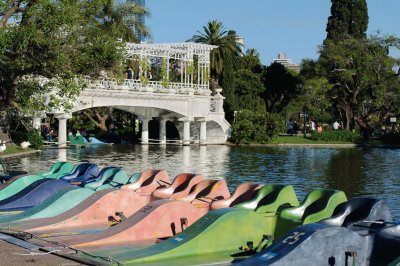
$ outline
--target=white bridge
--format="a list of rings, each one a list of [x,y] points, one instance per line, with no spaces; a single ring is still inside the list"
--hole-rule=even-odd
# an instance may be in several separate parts
[[[141,144],[149,144],[149,129],[148,125],[150,120],[159,120],[158,144],[167,144],[166,122],[171,121],[179,132],[180,144],[188,145],[196,143],[203,145],[210,144],[223,144],[227,139],[230,129],[230,124],[224,119],[223,102],[224,98],[220,93],[220,89],[216,89],[216,94],[212,96],[209,88],[210,76],[210,51],[217,46],[193,43],[155,44],[136,44],[128,43],[126,49],[125,58],[128,65],[132,65],[132,73],[131,78],[118,81],[103,76],[95,79],[87,79],[87,86],[81,93],[72,111],[73,112],[96,107],[113,107],[137,115],[142,124],[141,139]],[[66,113],[62,111],[57,111],[54,116],[59,120],[59,146],[66,146],[67,119],[71,117],[71,113]]]

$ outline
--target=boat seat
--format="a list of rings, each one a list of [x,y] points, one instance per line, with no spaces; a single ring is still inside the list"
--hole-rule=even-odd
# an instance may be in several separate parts
[[[104,184],[97,189],[95,190],[101,190],[107,188],[118,188],[126,184],[128,184],[130,180],[137,180],[138,176],[139,178],[140,173],[133,174],[131,177],[128,177],[127,173],[122,168],[117,172],[110,178],[105,181]],[[136,179],[133,179],[133,175],[134,177],[136,174]]]
[[[60,162],[62,161],[54,163],[48,171],[37,174],[43,177],[45,177],[51,174],[57,173],[61,169],[64,164],[68,164],[72,165],[71,163],[67,162]]]
[[[202,198],[220,199],[227,198],[231,195],[230,194],[225,180],[221,179],[220,180],[216,179],[209,179],[198,182],[194,187],[193,187],[188,195],[178,198],[176,198],[176,200],[189,202],[193,202],[195,199]]]
[[[86,180],[82,181],[81,186],[94,190],[98,187],[104,184],[108,179],[112,179],[115,174],[121,170],[121,168],[120,167],[110,166],[111,167],[106,167],[102,169],[96,179]],[[75,183],[70,183],[73,184]]]
[[[76,168],[72,163],[68,162],[63,162],[59,168],[55,171],[51,173],[46,175],[45,177],[47,178],[51,178],[58,179],[65,175],[73,172]]]
[[[153,199],[174,199],[187,195],[190,191],[193,186],[203,180],[205,180],[203,176],[191,173],[181,173],[175,177],[171,185],[167,187],[163,188],[156,189],[152,194]]]
[[[282,210],[279,218],[290,220],[295,223],[299,224],[306,224],[316,222],[326,218],[331,217],[336,207],[341,203],[348,201],[343,191],[328,189],[318,189],[309,193],[304,200],[300,206],[286,209]]]
[[[199,192],[191,202],[195,207],[200,208],[205,208],[210,209],[210,206],[213,201],[218,200],[226,199],[230,197],[231,196],[227,185],[225,180],[223,179],[219,179],[221,180],[213,180],[213,181],[209,183],[209,185]],[[189,196],[183,198],[184,202],[190,200],[191,196],[187,195]],[[195,193],[195,188],[193,193]],[[200,182],[198,185],[200,186]]]
[[[372,254],[370,260],[371,265],[388,265],[392,266],[399,265],[400,261],[400,224],[398,221],[397,224],[388,224],[376,232],[374,239],[372,250]]]
[[[144,182],[143,182],[141,186],[135,190],[135,192],[148,194],[149,193],[151,194],[156,189],[165,187],[170,185],[169,175],[168,174],[166,170],[151,170],[152,174],[150,178],[149,178]]]
[[[293,206],[298,206],[299,204],[294,190],[292,186],[288,186],[277,184],[268,184],[270,185],[265,185],[258,189],[254,197],[250,200],[246,202],[240,203],[234,206],[236,208],[251,210],[255,210],[260,213],[266,213],[268,212],[275,213],[280,206],[286,204]]]
[[[168,173],[164,170],[156,170],[148,169],[141,173],[139,177],[135,182],[128,184],[122,186],[121,189],[129,189],[137,192],[144,193],[149,193],[153,192],[156,188],[158,188],[162,186],[169,185],[169,180]]]
[[[365,221],[372,221],[383,220],[389,222],[393,221],[391,214],[387,205],[384,201],[379,199],[368,197],[356,197],[338,205],[333,214],[330,218],[322,220],[321,223],[333,226],[338,226],[349,227],[357,223]]]
[[[77,165],[72,173],[64,175],[59,179],[65,181],[69,182],[80,181],[81,181],[96,177],[99,173],[99,170],[96,164],[88,163],[82,163],[78,165]]]
[[[210,209],[212,210],[231,207],[239,203],[241,203],[249,200],[253,197],[257,190],[258,189],[262,187],[262,185],[258,183],[253,183],[247,182],[249,183],[245,183],[238,185],[231,197],[224,199],[215,201],[211,203]]]

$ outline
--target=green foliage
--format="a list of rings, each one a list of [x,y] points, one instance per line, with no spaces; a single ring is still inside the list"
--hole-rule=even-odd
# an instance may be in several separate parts
[[[139,78],[142,85],[145,86],[149,83],[149,78],[147,77],[147,73],[149,66],[149,62],[148,64],[147,58],[141,58],[140,63],[140,76]]]
[[[332,142],[348,142],[355,143],[361,141],[361,136],[358,134],[354,132],[347,130],[336,130],[332,131],[312,132],[310,139],[315,141]]]
[[[280,113],[289,102],[297,97],[301,93],[302,89],[302,83],[299,77],[298,77],[291,72],[287,70],[284,66],[278,63],[273,63],[264,70],[262,78],[265,88],[263,95],[266,107],[267,112],[273,112]]]
[[[332,0],[331,15],[328,19],[327,28],[326,27],[327,35],[327,40],[332,40],[337,41],[344,38],[351,36],[355,38],[362,38],[366,37],[366,33],[368,25],[368,12],[367,7],[366,0]]]
[[[209,67],[205,67],[204,72],[204,82],[207,83],[210,81],[210,69]]]
[[[255,111],[266,112],[265,104],[263,100],[260,96],[265,89],[263,83],[261,82],[261,78],[259,74],[255,73],[248,69],[242,69],[235,72],[235,94],[236,98],[235,100],[237,109],[239,110],[246,109]]]
[[[284,131],[285,126],[283,119],[279,115],[260,112],[256,112],[248,110],[242,110],[236,113],[235,120],[232,126],[232,141],[238,144],[241,143],[245,144],[254,143],[266,143],[270,141],[272,137]]]
[[[95,123],[88,119],[88,117],[81,112],[76,112],[74,113],[73,113],[71,118],[67,120],[68,124],[68,128],[72,129],[76,129],[76,130],[80,129],[84,129],[86,131],[92,131],[96,129],[97,128]]]
[[[167,71],[167,60],[166,58],[162,58],[161,74],[160,72],[160,74],[162,83],[161,83],[164,88],[166,88],[168,87],[170,82],[168,76]]]
[[[237,60],[237,69],[246,69],[250,70],[254,73],[260,74],[262,71],[263,66],[262,65],[259,57],[259,53],[254,49],[248,49],[245,54],[246,55],[240,56]]]
[[[213,45],[217,45],[219,47],[212,50],[210,55],[211,67],[211,76],[217,81],[221,75],[223,71],[224,61],[227,57],[234,57],[240,54],[241,48],[234,35],[228,34],[223,25],[221,21],[213,20],[208,22],[206,26],[203,26],[203,32],[197,32],[200,34],[194,36],[189,40],[197,43],[201,43]]]
[[[354,129],[356,124],[365,132],[370,132],[375,128],[379,127],[391,116],[396,116],[400,111],[400,82],[394,70],[399,68],[399,60],[391,57],[387,54],[390,48],[400,47],[400,42],[398,38],[390,37],[374,36],[364,39],[349,38],[334,42],[327,40],[323,48],[318,64],[318,74],[327,78],[332,86],[328,93],[330,101],[338,108],[338,110],[346,120],[345,125],[345,129]]]
[[[46,107],[62,106],[67,110],[76,96],[83,87],[80,78],[86,75],[97,76],[100,69],[104,69],[111,74],[119,75],[121,71],[122,53],[125,44],[122,40],[127,40],[128,28],[123,19],[125,14],[135,12],[146,15],[147,11],[129,4],[116,6],[114,0],[72,1],[49,0],[37,1],[23,1],[14,2],[22,8],[14,8],[14,4],[6,3],[1,7],[0,36],[0,99],[5,105],[18,106],[26,111],[32,108],[36,110]],[[59,90],[48,96],[49,91],[55,88]],[[7,12],[11,14],[10,18],[4,17]],[[34,102],[46,104],[34,106]],[[7,22],[12,20],[12,25]]]
[[[224,105],[225,115],[228,121],[231,122],[233,121],[233,113],[237,108],[235,96],[235,84],[234,70],[233,61],[231,57],[228,57],[224,62],[224,68],[220,84],[223,89],[223,93],[225,97]]]
[[[31,144],[30,147],[31,148],[38,150],[42,148],[43,144],[43,138],[41,135],[40,131],[36,129],[32,129],[27,132],[27,139],[30,144]]]

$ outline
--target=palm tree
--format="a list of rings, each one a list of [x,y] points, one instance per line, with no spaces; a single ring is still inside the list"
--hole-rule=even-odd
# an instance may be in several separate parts
[[[214,92],[216,84],[218,81],[223,71],[223,62],[228,56],[234,59],[237,55],[241,54],[241,44],[237,43],[236,33],[233,31],[226,31],[221,21],[213,20],[208,22],[206,26],[203,26],[203,32],[198,31],[199,35],[195,35],[188,41],[192,41],[197,43],[201,43],[218,46],[218,48],[211,51],[210,60],[211,60],[211,64],[210,68],[211,72],[211,90]]]
[[[138,37],[140,35],[144,37],[150,37],[150,32],[148,28],[144,23],[141,17],[145,17],[150,15],[149,10],[144,6],[139,4],[134,1],[121,2],[117,2],[114,0],[108,0],[103,10],[103,15],[104,19],[103,24],[104,29],[111,32],[115,31],[119,31],[119,34],[124,41],[135,42],[139,42]],[[134,28],[136,32],[132,32]]]

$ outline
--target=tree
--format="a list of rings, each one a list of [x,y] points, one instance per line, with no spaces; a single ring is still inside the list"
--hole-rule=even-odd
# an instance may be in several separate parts
[[[105,22],[103,26],[104,29],[110,32],[117,31],[122,31],[122,36],[123,40],[131,42],[138,42],[142,41],[138,39],[139,36],[148,37],[150,36],[150,32],[148,28],[140,18],[141,17],[145,17],[150,15],[149,11],[144,6],[140,4],[136,1],[131,1],[121,2],[109,1],[103,10],[108,19]],[[133,32],[132,29],[135,29],[136,32]]]
[[[263,73],[262,79],[265,87],[265,92],[264,90],[263,96],[265,103],[267,112],[274,113],[272,112],[280,113],[283,109],[293,99],[301,92],[301,80],[296,76],[292,73],[287,70],[282,64],[277,63],[273,63],[267,67]]]
[[[345,129],[354,130],[356,123],[364,133],[368,136],[374,128],[378,127],[391,116],[394,116],[399,113],[400,103],[400,88],[399,73],[394,71],[399,69],[400,61],[389,56],[389,49],[395,47],[400,48],[400,42],[398,38],[390,37],[373,36],[365,39],[348,38],[335,42],[331,41],[327,41],[323,47],[319,61],[319,74],[328,78],[329,82],[333,85],[329,92],[330,100],[336,104],[345,119]]]
[[[255,49],[248,49],[245,54],[237,59],[238,63],[237,64],[237,69],[248,69],[255,73],[260,74],[262,73],[263,66],[261,63],[259,56],[260,56],[257,50]]]
[[[273,137],[284,131],[285,127],[284,123],[281,117],[277,114],[269,114],[271,113],[253,111],[244,109],[245,110],[238,111],[235,117],[235,120],[232,125],[232,141],[238,144],[241,143],[249,144],[250,143],[266,143],[270,141]]]
[[[225,29],[221,21],[213,20],[208,22],[207,26],[203,26],[203,32],[198,32],[199,34],[192,37],[189,41],[193,41],[197,43],[202,43],[206,44],[215,45],[219,47],[212,50],[210,55],[211,67],[211,76],[212,80],[211,85],[212,85],[211,89],[215,91],[215,87],[219,80],[223,71],[224,60],[228,57],[234,57],[239,55],[241,50],[240,44],[237,41],[235,33],[231,31],[229,35]]]
[[[260,96],[265,89],[261,79],[260,75],[255,73],[248,69],[242,69],[235,72],[235,92],[237,99],[236,98],[237,106],[238,110],[248,109],[254,111],[265,112],[265,104],[263,100]]]
[[[0,5],[0,100],[3,106],[13,106],[25,112],[36,110],[49,110],[62,106],[66,109],[71,106],[73,101],[84,86],[81,78],[86,75],[97,77],[99,70],[105,69],[117,74],[121,71],[123,43],[126,26],[121,22],[115,21],[114,1],[110,0],[76,1],[44,0],[5,0]]]
[[[341,39],[347,36],[351,36],[355,38],[365,38],[368,25],[368,11],[367,7],[366,0],[332,0],[331,15],[328,19],[327,28],[326,27],[327,35],[326,40],[332,40],[336,41]]]
[[[235,84],[235,73],[234,68],[233,61],[231,57],[227,57],[224,61],[223,74],[222,72],[221,82],[221,86],[223,89],[223,93],[225,98],[224,105],[225,116],[228,121],[232,122],[233,120],[234,111],[236,110]]]
[[[331,123],[333,118],[332,118],[334,107],[330,101],[327,94],[329,90],[332,86],[326,78],[318,76],[317,71],[317,61],[309,59],[303,59],[301,65],[299,77],[302,81],[302,93],[297,96],[290,104],[288,109],[297,112],[306,109],[306,114],[307,112],[309,118],[315,118],[319,122],[324,122]]]

